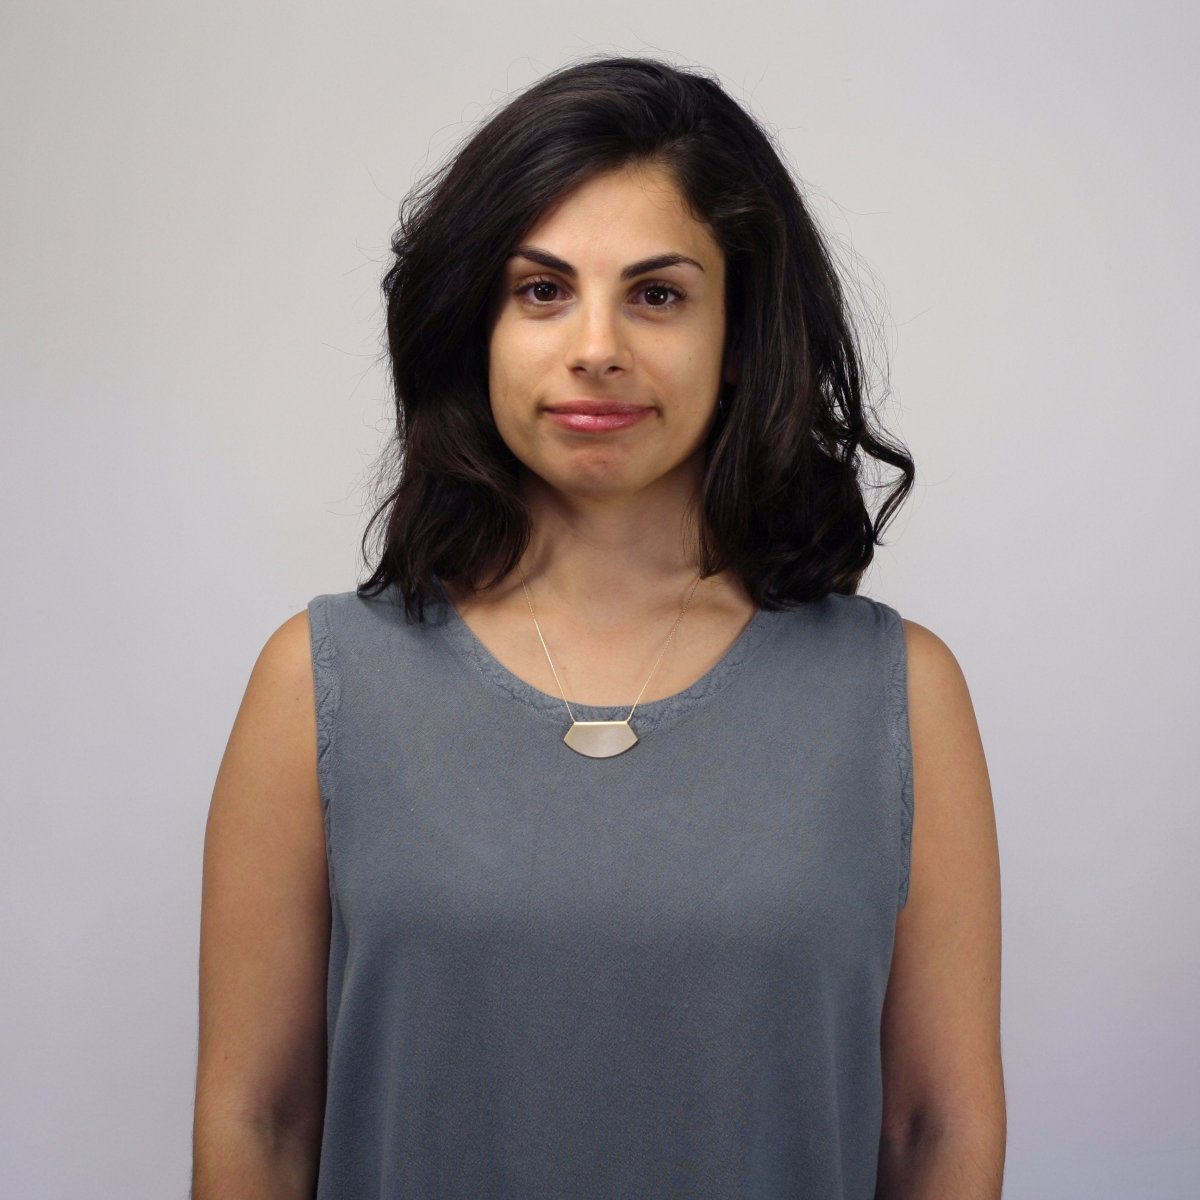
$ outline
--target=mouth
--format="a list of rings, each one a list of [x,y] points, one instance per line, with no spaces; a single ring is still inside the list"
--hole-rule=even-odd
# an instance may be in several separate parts
[[[642,421],[654,411],[652,407],[616,400],[579,399],[546,406],[545,411],[548,420],[561,428],[577,433],[593,434],[612,432],[628,428]]]

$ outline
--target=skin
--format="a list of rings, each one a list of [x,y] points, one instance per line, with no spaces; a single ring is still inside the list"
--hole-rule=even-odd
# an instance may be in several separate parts
[[[632,510],[643,504],[686,503],[700,478],[702,446],[715,414],[725,331],[725,256],[706,226],[690,217],[674,184],[661,168],[637,167],[596,177],[575,191],[527,232],[505,268],[489,344],[489,390],[493,415],[503,439],[526,468],[525,486],[537,486],[539,504],[561,497],[614,511]],[[563,430],[545,419],[545,406],[575,398],[622,400],[653,407],[653,418],[633,429],[599,436]],[[669,255],[685,259],[623,277],[631,268]]]
[[[696,576],[694,508],[704,438],[713,420],[719,384],[736,376],[724,358],[724,259],[709,229],[690,215],[667,173],[642,166],[598,176],[571,193],[527,231],[520,244],[573,269],[515,256],[500,281],[489,345],[489,381],[496,426],[519,460],[535,532],[522,566],[568,695],[586,704],[631,704]],[[300,612],[273,633],[256,662],[218,774],[206,833],[200,964],[200,1044],[194,1143],[196,1200],[312,1196],[324,1106],[325,1007],[330,912],[316,756],[314,692],[306,612]],[[986,764],[967,684],[950,648],[924,626],[905,620],[915,803],[910,899],[897,920],[894,958],[883,1017],[884,1118],[877,1197],[989,1200],[1000,1196],[1006,1121],[999,1040],[1000,914],[996,832]],[[644,698],[657,699],[684,690],[723,656],[755,610],[737,579],[719,576],[703,582]],[[558,696],[515,575],[482,594],[451,593],[459,612],[496,658],[531,685]],[[631,429],[596,435],[566,431],[547,418],[546,406],[573,397],[633,400],[654,412]],[[667,253],[695,260],[621,277],[631,265]],[[686,297],[665,305],[664,284]]]

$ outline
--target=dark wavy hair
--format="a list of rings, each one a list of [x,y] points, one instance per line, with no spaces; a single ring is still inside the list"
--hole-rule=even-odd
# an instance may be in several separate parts
[[[487,361],[491,303],[507,259],[547,207],[592,175],[631,164],[651,163],[668,167],[695,217],[707,223],[726,256],[727,360],[737,363],[737,383],[722,383],[718,414],[706,444],[698,526],[702,574],[735,571],[757,606],[777,610],[834,592],[853,594],[916,474],[905,447],[887,439],[869,410],[859,343],[833,260],[771,138],[713,77],[643,57],[608,57],[576,63],[544,77],[487,118],[453,157],[405,197],[391,245],[394,258],[382,282],[397,428],[378,480],[384,497],[368,523],[362,546],[369,567],[373,529],[382,527],[373,573],[356,590],[370,596],[398,584],[408,618],[421,620],[440,579],[475,590],[495,584],[516,567],[530,537],[530,518],[518,486],[518,461],[499,436],[489,404]],[[874,520],[864,499],[865,455],[900,471]]]

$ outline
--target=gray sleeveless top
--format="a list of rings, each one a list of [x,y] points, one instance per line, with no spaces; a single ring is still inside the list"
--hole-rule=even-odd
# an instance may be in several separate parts
[[[867,597],[835,595],[782,612],[758,611],[720,662],[685,692],[637,708],[638,745],[611,760],[582,758],[561,742],[568,723],[561,699],[532,688],[496,661],[443,596],[423,623],[407,623],[394,590],[368,600],[352,592],[315,597],[309,606],[332,918],[328,987],[328,1086],[317,1200],[716,1198],[872,1200],[882,1113],[880,1024],[897,914],[907,895],[913,808],[903,631],[897,610]],[[628,711],[577,705],[579,719],[623,718]]]

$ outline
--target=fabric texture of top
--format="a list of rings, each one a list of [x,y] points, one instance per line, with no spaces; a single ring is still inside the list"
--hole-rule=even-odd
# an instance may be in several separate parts
[[[369,600],[352,592],[318,596],[308,603],[332,917],[327,1003],[329,1073],[317,1200],[563,1199],[872,1200],[882,1118],[880,1027],[898,910],[907,899],[913,802],[904,633],[897,610],[868,597],[835,594],[782,612],[757,611],[720,662],[684,692],[637,707],[638,745],[611,760],[582,758],[561,742],[569,722],[562,701],[515,677],[487,650],[444,596],[421,623],[409,623],[393,588]],[[573,704],[579,719],[623,719],[629,711]]]

